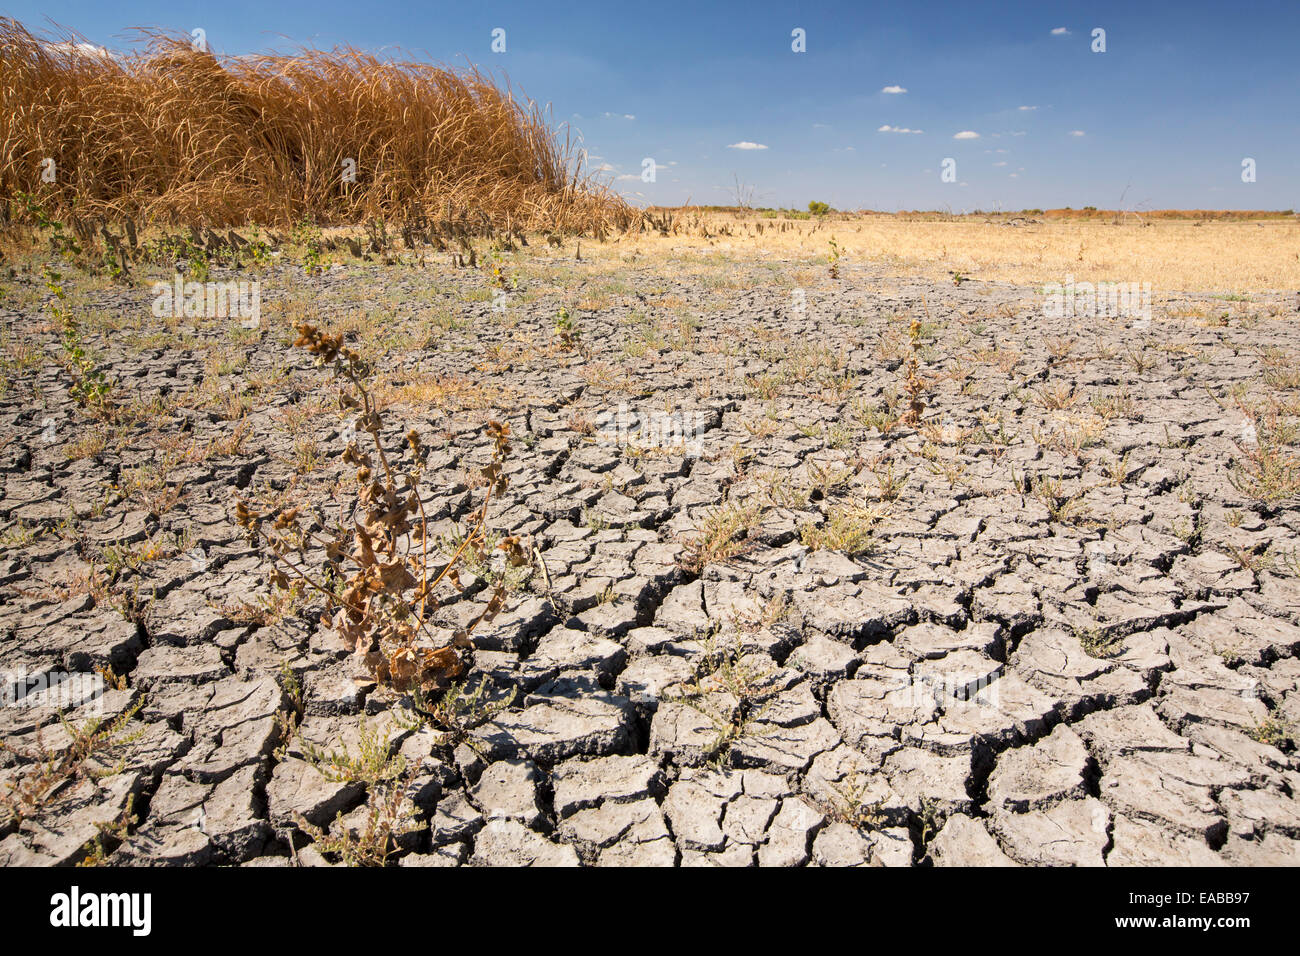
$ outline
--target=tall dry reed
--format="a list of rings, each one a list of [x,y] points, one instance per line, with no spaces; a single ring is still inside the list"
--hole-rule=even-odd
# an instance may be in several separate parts
[[[219,225],[297,222],[309,217],[321,224],[353,223],[374,216],[489,217],[495,226],[601,232],[625,228],[637,213],[584,170],[580,150],[548,122],[548,112],[494,83],[473,67],[457,70],[425,63],[383,60],[352,48],[250,56],[218,56],[191,48],[188,37],[141,30],[135,52],[107,53],[70,32],[36,35],[14,20],[0,17],[0,196],[35,192],[52,211]],[[55,160],[56,181],[42,182],[43,161]],[[355,182],[345,182],[345,160],[355,161]]]

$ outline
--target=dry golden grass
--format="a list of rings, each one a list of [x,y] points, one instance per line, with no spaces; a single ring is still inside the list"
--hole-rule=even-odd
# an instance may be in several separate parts
[[[765,219],[757,214],[679,215],[680,228],[670,236],[643,235],[632,241],[639,254],[671,252],[689,261],[691,253],[706,254],[723,266],[725,259],[751,256],[825,260],[832,234],[841,250],[840,271],[851,282],[853,265],[884,265],[902,272],[947,279],[954,270],[975,279],[1037,285],[1074,281],[1151,283],[1153,295],[1177,291],[1258,292],[1300,288],[1300,220],[1293,217],[1258,221],[1191,221],[1147,215],[1145,226],[1134,220],[1120,226],[1104,221],[1048,221],[1016,228],[973,218],[950,221],[919,221],[900,216],[870,215],[799,221]],[[626,238],[618,244],[583,246],[584,258],[627,257],[632,251]]]
[[[401,384],[392,384],[382,379],[376,382],[374,389],[376,406],[382,410],[391,407],[410,407],[420,409],[436,407],[456,411],[494,407],[510,401],[512,390],[497,386],[490,387],[467,378],[438,375],[403,375]]]
[[[288,224],[312,217],[319,223],[353,223],[378,215],[396,217],[421,212],[434,218],[466,213],[476,221],[486,216],[498,226],[602,232],[626,227],[638,214],[584,172],[580,151],[551,127],[542,108],[495,85],[475,69],[457,71],[424,63],[385,61],[351,48],[224,58],[191,49],[188,38],[140,30],[144,50],[110,56],[82,46],[77,35],[35,36],[15,20],[0,17],[0,194],[35,193],[50,212],[65,213],[76,203],[78,213],[233,226],[249,221]],[[42,161],[56,160],[57,181],[41,182]],[[355,160],[355,183],[343,182],[346,159]]]

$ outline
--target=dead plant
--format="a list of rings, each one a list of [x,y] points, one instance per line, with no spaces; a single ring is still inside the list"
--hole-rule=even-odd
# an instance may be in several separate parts
[[[331,538],[312,529],[301,507],[288,502],[273,515],[256,513],[244,500],[236,504],[236,519],[254,540],[264,540],[275,560],[270,582],[286,590],[293,578],[326,598],[324,626],[333,628],[364,662],[374,680],[400,691],[437,689],[464,670],[464,651],[472,646],[468,637],[481,622],[494,618],[505,604],[505,579],[496,583],[483,610],[465,626],[443,627],[433,617],[443,602],[435,594],[444,582],[460,589],[458,566],[472,557],[479,565],[487,562],[486,518],[491,501],[508,487],[502,464],[510,451],[509,426],[492,420],[487,427],[493,442],[492,460],[482,470],[486,488],[482,505],[471,514],[459,545],[441,567],[431,567],[429,527],[417,485],[424,464],[420,436],[410,430],[400,457],[390,457],[381,440],[382,419],[368,385],[372,371],[359,354],[344,345],[341,334],[328,334],[302,322],[296,344],[310,351],[321,365],[330,365],[340,385],[340,406],[357,414],[356,429],[369,435],[371,450],[364,450],[355,440],[348,442],[343,460],[356,467],[356,501],[343,504]],[[497,545],[513,568],[527,563],[527,556],[517,537],[507,535]],[[323,565],[318,573],[308,570],[308,561],[317,549],[323,549]]]

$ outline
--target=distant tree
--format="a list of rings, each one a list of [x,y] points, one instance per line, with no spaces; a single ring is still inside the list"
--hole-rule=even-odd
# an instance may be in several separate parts
[[[747,210],[753,207],[755,192],[755,187],[739,179],[738,174],[733,173],[734,184],[729,190],[737,206],[743,210]]]
[[[825,215],[831,211],[831,207],[826,202],[811,201],[808,205],[808,212],[814,215]]]

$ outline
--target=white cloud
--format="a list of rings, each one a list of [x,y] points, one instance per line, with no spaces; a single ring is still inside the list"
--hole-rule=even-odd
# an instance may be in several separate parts
[[[1005,161],[1000,161],[993,163],[993,167],[1003,167],[1009,164]]]
[[[882,88],[881,92],[887,94],[902,94],[907,93],[907,89],[899,85],[890,85]]]
[[[878,128],[877,132],[883,132],[909,134],[920,134],[924,131],[917,129],[913,129],[902,127],[896,127],[886,124]]]
[[[726,148],[744,150],[765,150],[769,148],[766,145],[748,141],[742,141],[728,145]]]
[[[1033,111],[1038,109],[1038,105],[1022,105],[1018,107],[1018,111]]]
[[[1085,132],[1081,130],[1073,130],[1068,134],[1073,137],[1083,137],[1085,134]]]
[[[1070,31],[1065,27],[1056,27],[1051,30],[1051,35],[1057,36],[1062,35],[1069,35]]]
[[[61,41],[52,43],[42,43],[42,47],[47,51],[57,55],[64,54],[105,59],[113,59],[113,54],[106,48],[85,42],[65,42]]]
[[[953,138],[957,140],[962,140],[979,139],[980,134],[974,131],[966,130],[965,131],[961,131],[955,134]]]
[[[607,111],[603,113],[603,117],[607,119],[616,119],[635,120],[635,115],[631,114],[619,114]]]

